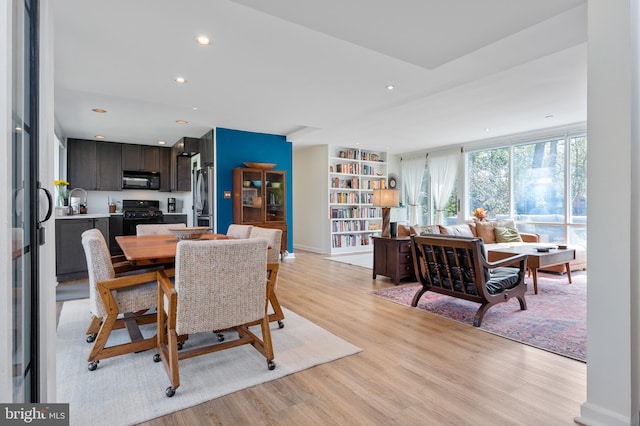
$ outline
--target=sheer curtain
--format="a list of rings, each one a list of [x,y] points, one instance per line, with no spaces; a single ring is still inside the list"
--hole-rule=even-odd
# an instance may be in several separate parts
[[[460,152],[450,152],[429,154],[427,160],[432,190],[436,213],[435,224],[444,224],[444,212],[456,180],[459,161],[461,156]]]
[[[409,209],[410,225],[418,224],[418,203],[420,195],[426,160],[425,155],[405,159],[403,157],[401,162],[402,178],[407,194],[409,205]]]

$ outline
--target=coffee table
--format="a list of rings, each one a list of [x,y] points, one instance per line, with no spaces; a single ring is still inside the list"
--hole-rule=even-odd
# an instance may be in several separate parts
[[[504,259],[516,254],[528,254],[527,267],[532,274],[534,287],[534,294],[538,294],[537,283],[537,269],[548,267],[564,264],[566,271],[569,283],[572,283],[570,266],[569,262],[575,259],[575,249],[570,248],[564,249],[550,249],[549,252],[538,252],[534,246],[526,245],[504,248],[494,249],[488,250],[488,261],[491,262]]]

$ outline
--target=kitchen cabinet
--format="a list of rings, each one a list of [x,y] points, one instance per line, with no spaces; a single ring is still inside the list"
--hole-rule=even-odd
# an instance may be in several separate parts
[[[160,148],[160,192],[169,192],[173,190],[171,168],[171,164],[172,148]]]
[[[177,142],[173,146],[175,149],[176,155],[190,157],[199,153],[200,151],[200,140],[197,138],[187,137],[183,137]]]
[[[183,138],[172,147],[171,158],[171,190],[179,192],[190,192],[192,179],[191,168],[191,151],[187,152],[186,149],[200,149],[196,146],[199,141],[200,140],[193,138]],[[185,140],[191,140],[188,147],[184,148]]]
[[[121,144],[109,142],[74,139],[69,139],[67,150],[67,178],[70,183],[70,188],[80,187],[86,190],[100,190],[117,191],[121,190],[122,171],[121,164]]]
[[[123,215],[119,214],[115,215],[111,215],[109,218],[109,240],[108,238],[110,252],[112,256],[122,255],[123,253],[115,238],[117,236],[124,235],[123,226]]]
[[[213,129],[203,135],[200,139],[199,149],[200,155],[200,165],[202,166],[215,164],[214,135],[214,129]]]
[[[57,219],[55,232],[56,236],[56,275],[58,281],[64,281],[88,278],[86,258],[81,241],[82,233],[90,229],[99,229],[102,233],[106,241],[110,241],[109,232],[109,217],[93,218],[86,218],[79,214],[78,218],[61,219]]]
[[[181,192],[191,192],[192,182],[191,157],[199,153],[200,149],[200,138],[183,137],[172,146],[171,157],[171,190]]]
[[[104,191],[120,191],[122,187],[122,159],[121,144],[109,142],[96,142],[96,167],[92,169],[96,172],[96,189]]]
[[[281,229],[283,233],[280,252],[288,251],[288,231],[286,219],[286,171],[239,167],[233,170],[233,222],[237,224],[244,224],[268,228],[274,228]]]
[[[96,173],[96,146],[95,141],[76,139],[68,139],[67,150],[67,179],[70,183],[69,188],[81,187],[87,190],[94,190],[97,188]]]
[[[187,226],[187,215],[185,214],[166,214],[164,215],[163,216],[163,223],[166,224],[174,224],[183,223]]]
[[[122,169],[128,171],[160,172],[160,147],[142,145],[128,144],[122,144]]]

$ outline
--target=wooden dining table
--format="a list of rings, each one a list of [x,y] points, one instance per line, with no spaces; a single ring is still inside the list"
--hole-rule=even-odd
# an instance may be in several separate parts
[[[131,235],[129,236],[116,236],[115,239],[121,248],[126,259],[133,265],[137,267],[154,266],[166,265],[175,263],[176,252],[178,239],[172,235]],[[269,321],[277,321],[279,328],[284,328],[283,324],[284,314],[276,295],[275,290],[272,286],[269,292],[268,299],[273,309],[274,313],[269,314]],[[218,240],[237,239],[224,234],[205,233],[199,240]],[[270,269],[268,264],[268,270],[274,271],[273,267]],[[276,264],[275,272],[277,276],[277,264]],[[137,338],[142,338],[141,333]]]
[[[178,239],[172,235],[145,235],[143,236],[132,235],[128,236],[116,236],[115,239],[121,248],[126,259],[136,266],[149,266],[170,264],[175,262],[176,250]],[[206,233],[199,239],[204,240],[221,240],[234,238],[224,234]]]

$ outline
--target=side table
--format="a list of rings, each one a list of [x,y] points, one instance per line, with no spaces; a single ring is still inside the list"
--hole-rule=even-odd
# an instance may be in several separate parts
[[[374,246],[373,279],[379,274],[391,278],[397,285],[403,278],[409,278],[415,282],[415,276],[411,248],[411,241],[409,237],[393,237],[389,238],[385,237],[372,237]]]

